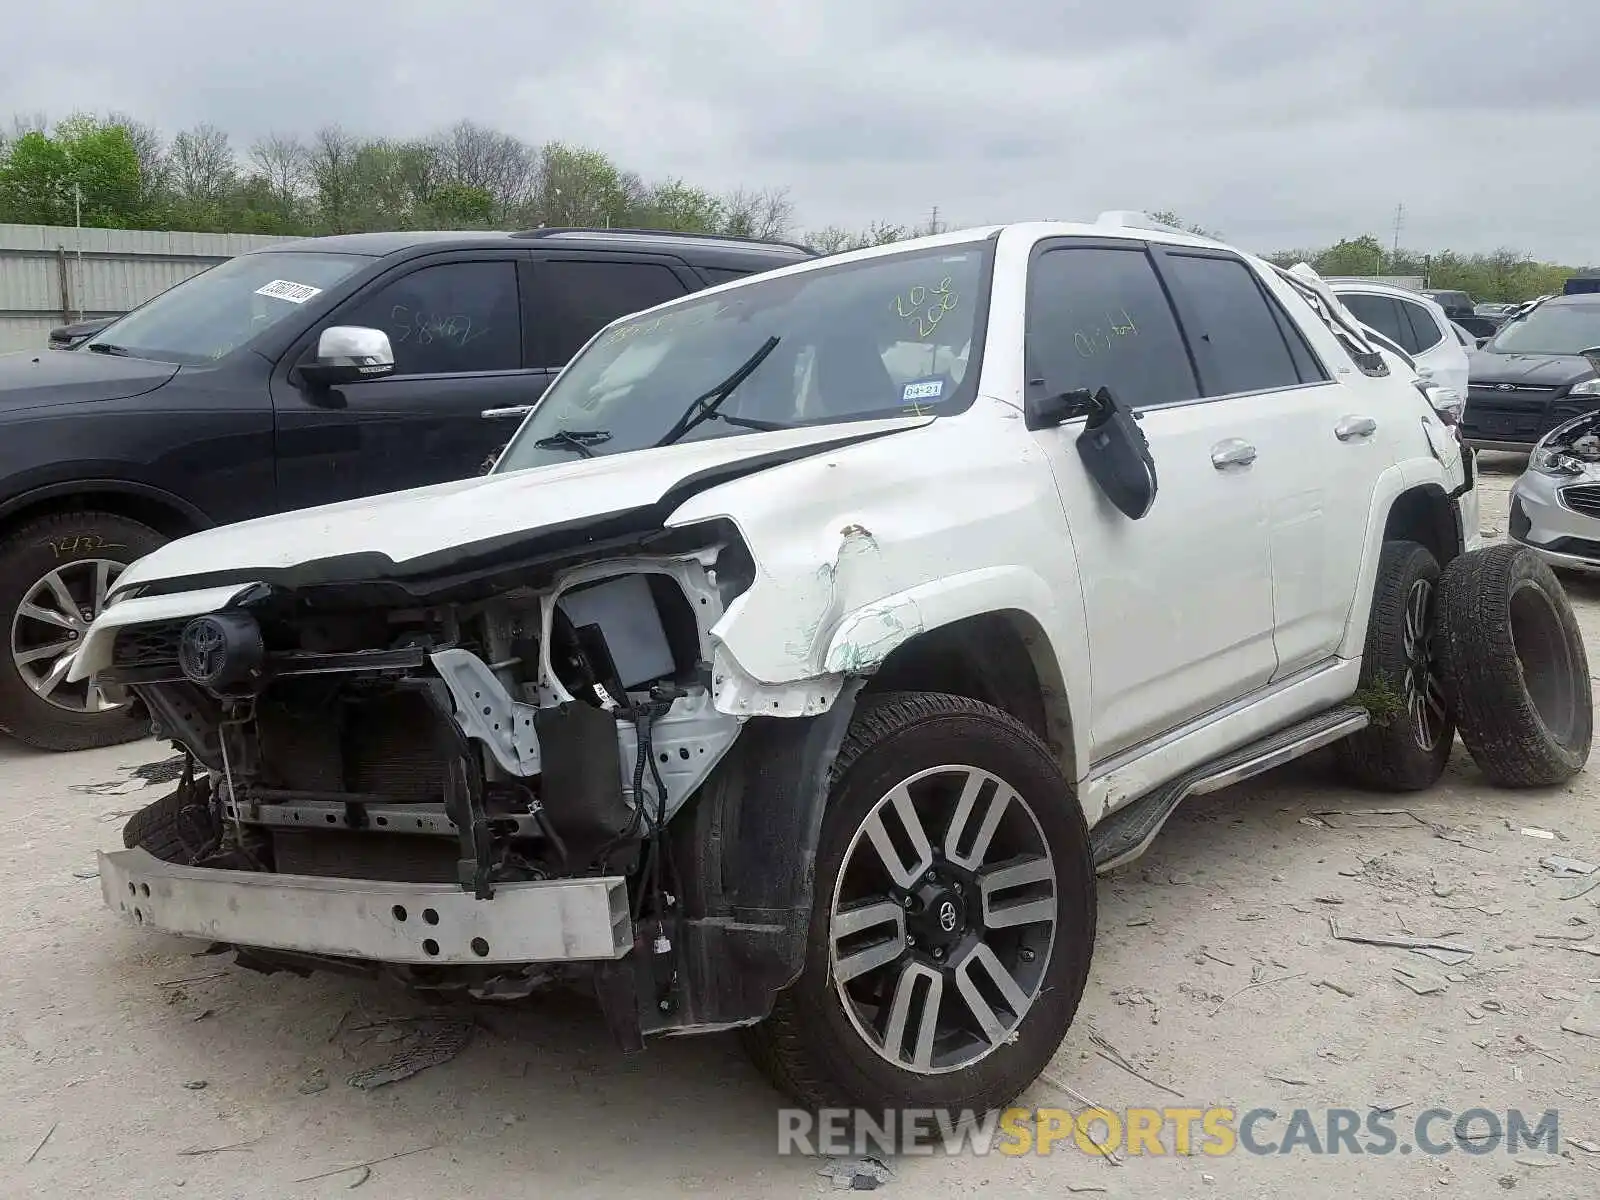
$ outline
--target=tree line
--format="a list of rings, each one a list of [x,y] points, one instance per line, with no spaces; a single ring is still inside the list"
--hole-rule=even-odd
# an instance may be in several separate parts
[[[802,229],[785,188],[742,188],[719,194],[679,178],[647,180],[595,149],[554,141],[536,145],[468,120],[413,140],[362,137],[330,124],[308,136],[274,132],[238,148],[225,130],[205,122],[170,137],[126,113],[103,116],[77,114],[52,124],[42,117],[18,117],[0,135],[0,222],[299,236],[392,229],[532,228],[546,225],[633,227],[801,241],[826,253],[891,242],[947,228],[935,213],[922,223],[877,222],[865,229]],[[1431,287],[1461,289],[1480,300],[1516,301],[1559,290],[1574,267],[1540,261],[1511,248],[1483,254],[1390,252],[1370,233],[1326,247],[1283,251],[1267,256],[1286,265],[1305,260],[1326,275],[1424,275]],[[1152,214],[1198,233],[1208,232],[1168,211]]]
[[[881,223],[859,231],[834,227],[800,232],[786,188],[740,188],[721,195],[678,178],[647,180],[593,149],[556,141],[536,145],[466,120],[428,136],[401,140],[358,136],[332,124],[307,137],[275,132],[237,148],[226,131],[205,122],[168,138],[152,126],[122,113],[99,117],[79,114],[50,125],[41,117],[17,117],[0,136],[0,222],[258,234],[296,236],[398,229],[533,228],[546,225],[632,227],[779,239],[797,238],[828,252],[895,241],[931,228]]]

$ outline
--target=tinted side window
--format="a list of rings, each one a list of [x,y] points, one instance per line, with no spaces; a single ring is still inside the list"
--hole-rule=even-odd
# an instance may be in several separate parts
[[[1167,298],[1144,250],[1070,246],[1045,251],[1033,263],[1030,274],[1027,325],[1028,374],[1053,394],[1080,388],[1109,388],[1123,403],[1134,406],[1170,403],[1197,398],[1199,393],[1190,361]]]
[[[536,352],[535,365],[557,367],[566,363],[595,333],[617,318],[684,295],[688,290],[669,267],[656,263],[586,260],[552,260],[536,264],[536,302],[529,314],[531,340]]]
[[[712,285],[716,285],[742,278],[753,272],[743,269],[706,266],[701,266],[697,268],[700,274]]]
[[[1174,288],[1178,292],[1186,330],[1198,363],[1206,395],[1216,396],[1296,386],[1302,381],[1276,320],[1250,269],[1242,262],[1229,258],[1169,255],[1162,261]]]
[[[1301,328],[1275,300],[1269,296],[1269,305],[1287,344],[1302,383],[1312,383],[1327,382],[1328,375],[1312,350]]]
[[[1414,348],[1408,345],[1407,349],[1416,352],[1426,351],[1438,345],[1443,336],[1430,312],[1419,305],[1403,301],[1396,302],[1408,320],[1413,333]]]
[[[391,281],[338,316],[339,323],[378,328],[390,336],[398,376],[512,370],[522,366],[521,329],[516,270],[514,262],[471,261],[427,266]]]
[[[1395,301],[1391,297],[1368,294],[1341,294],[1339,300],[1359,321],[1375,330],[1410,352],[1414,338],[1407,323],[1403,322],[1401,314]]]

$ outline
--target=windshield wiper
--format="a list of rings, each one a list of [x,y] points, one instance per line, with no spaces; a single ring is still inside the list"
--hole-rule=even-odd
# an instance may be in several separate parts
[[[655,445],[664,446],[675,442],[709,418],[721,415],[716,411],[731,395],[736,388],[763,363],[779,343],[779,337],[775,335],[768,338],[742,365],[723,381],[694,400],[669,430]],[[786,426],[750,421],[742,418],[722,417],[725,421],[753,428],[783,428]]]
[[[86,347],[89,351],[109,355],[127,357],[132,355],[132,351],[122,346],[103,342],[91,342]]]
[[[602,430],[571,430],[561,429],[552,434],[534,441],[533,445],[538,448],[569,448],[578,452],[582,457],[589,458],[596,457],[590,446],[608,441],[613,437],[610,432]]]

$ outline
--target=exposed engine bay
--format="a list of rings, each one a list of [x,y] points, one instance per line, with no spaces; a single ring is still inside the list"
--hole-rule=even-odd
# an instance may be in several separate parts
[[[1584,465],[1600,463],[1600,412],[1585,415],[1556,428],[1541,445],[1542,454],[1571,458]]]
[[[671,958],[673,922],[683,890],[667,826],[734,744],[747,718],[714,707],[712,627],[752,577],[753,565],[735,534],[702,528],[658,535],[628,555],[548,564],[514,579],[469,580],[428,605],[383,582],[297,590],[262,586],[221,612],[118,629],[104,683],[129,688],[149,711],[158,731],[192,756],[184,786],[214,817],[212,836],[193,848],[186,865],[287,875],[456,885],[478,900],[490,900],[505,883],[601,876],[626,877],[632,925],[652,956]],[[420,966],[410,971],[412,982],[467,987],[482,995],[517,995],[561,972],[532,967],[506,971],[489,965],[448,978]]]

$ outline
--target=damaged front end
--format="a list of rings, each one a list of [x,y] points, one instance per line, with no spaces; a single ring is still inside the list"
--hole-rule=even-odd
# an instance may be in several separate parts
[[[1554,476],[1578,476],[1588,474],[1600,474],[1600,412],[1593,412],[1568,421],[1554,429],[1540,441],[1530,456],[1530,468]]]
[[[644,1034],[734,1026],[760,1020],[801,967],[810,902],[809,866],[830,763],[849,717],[853,692],[841,676],[775,698],[728,657],[714,630],[756,569],[733,527],[720,523],[544,552],[536,561],[426,580],[371,579],[246,585],[209,592],[184,614],[180,596],[137,597],[109,610],[110,660],[96,675],[103,685],[129,688],[197,767],[180,788],[185,836],[161,857],[139,848],[101,857],[107,903],[144,926],[232,944],[248,966],[351,969],[394,974],[413,986],[510,999],[553,982],[593,987],[619,1040],[636,1047]]]

